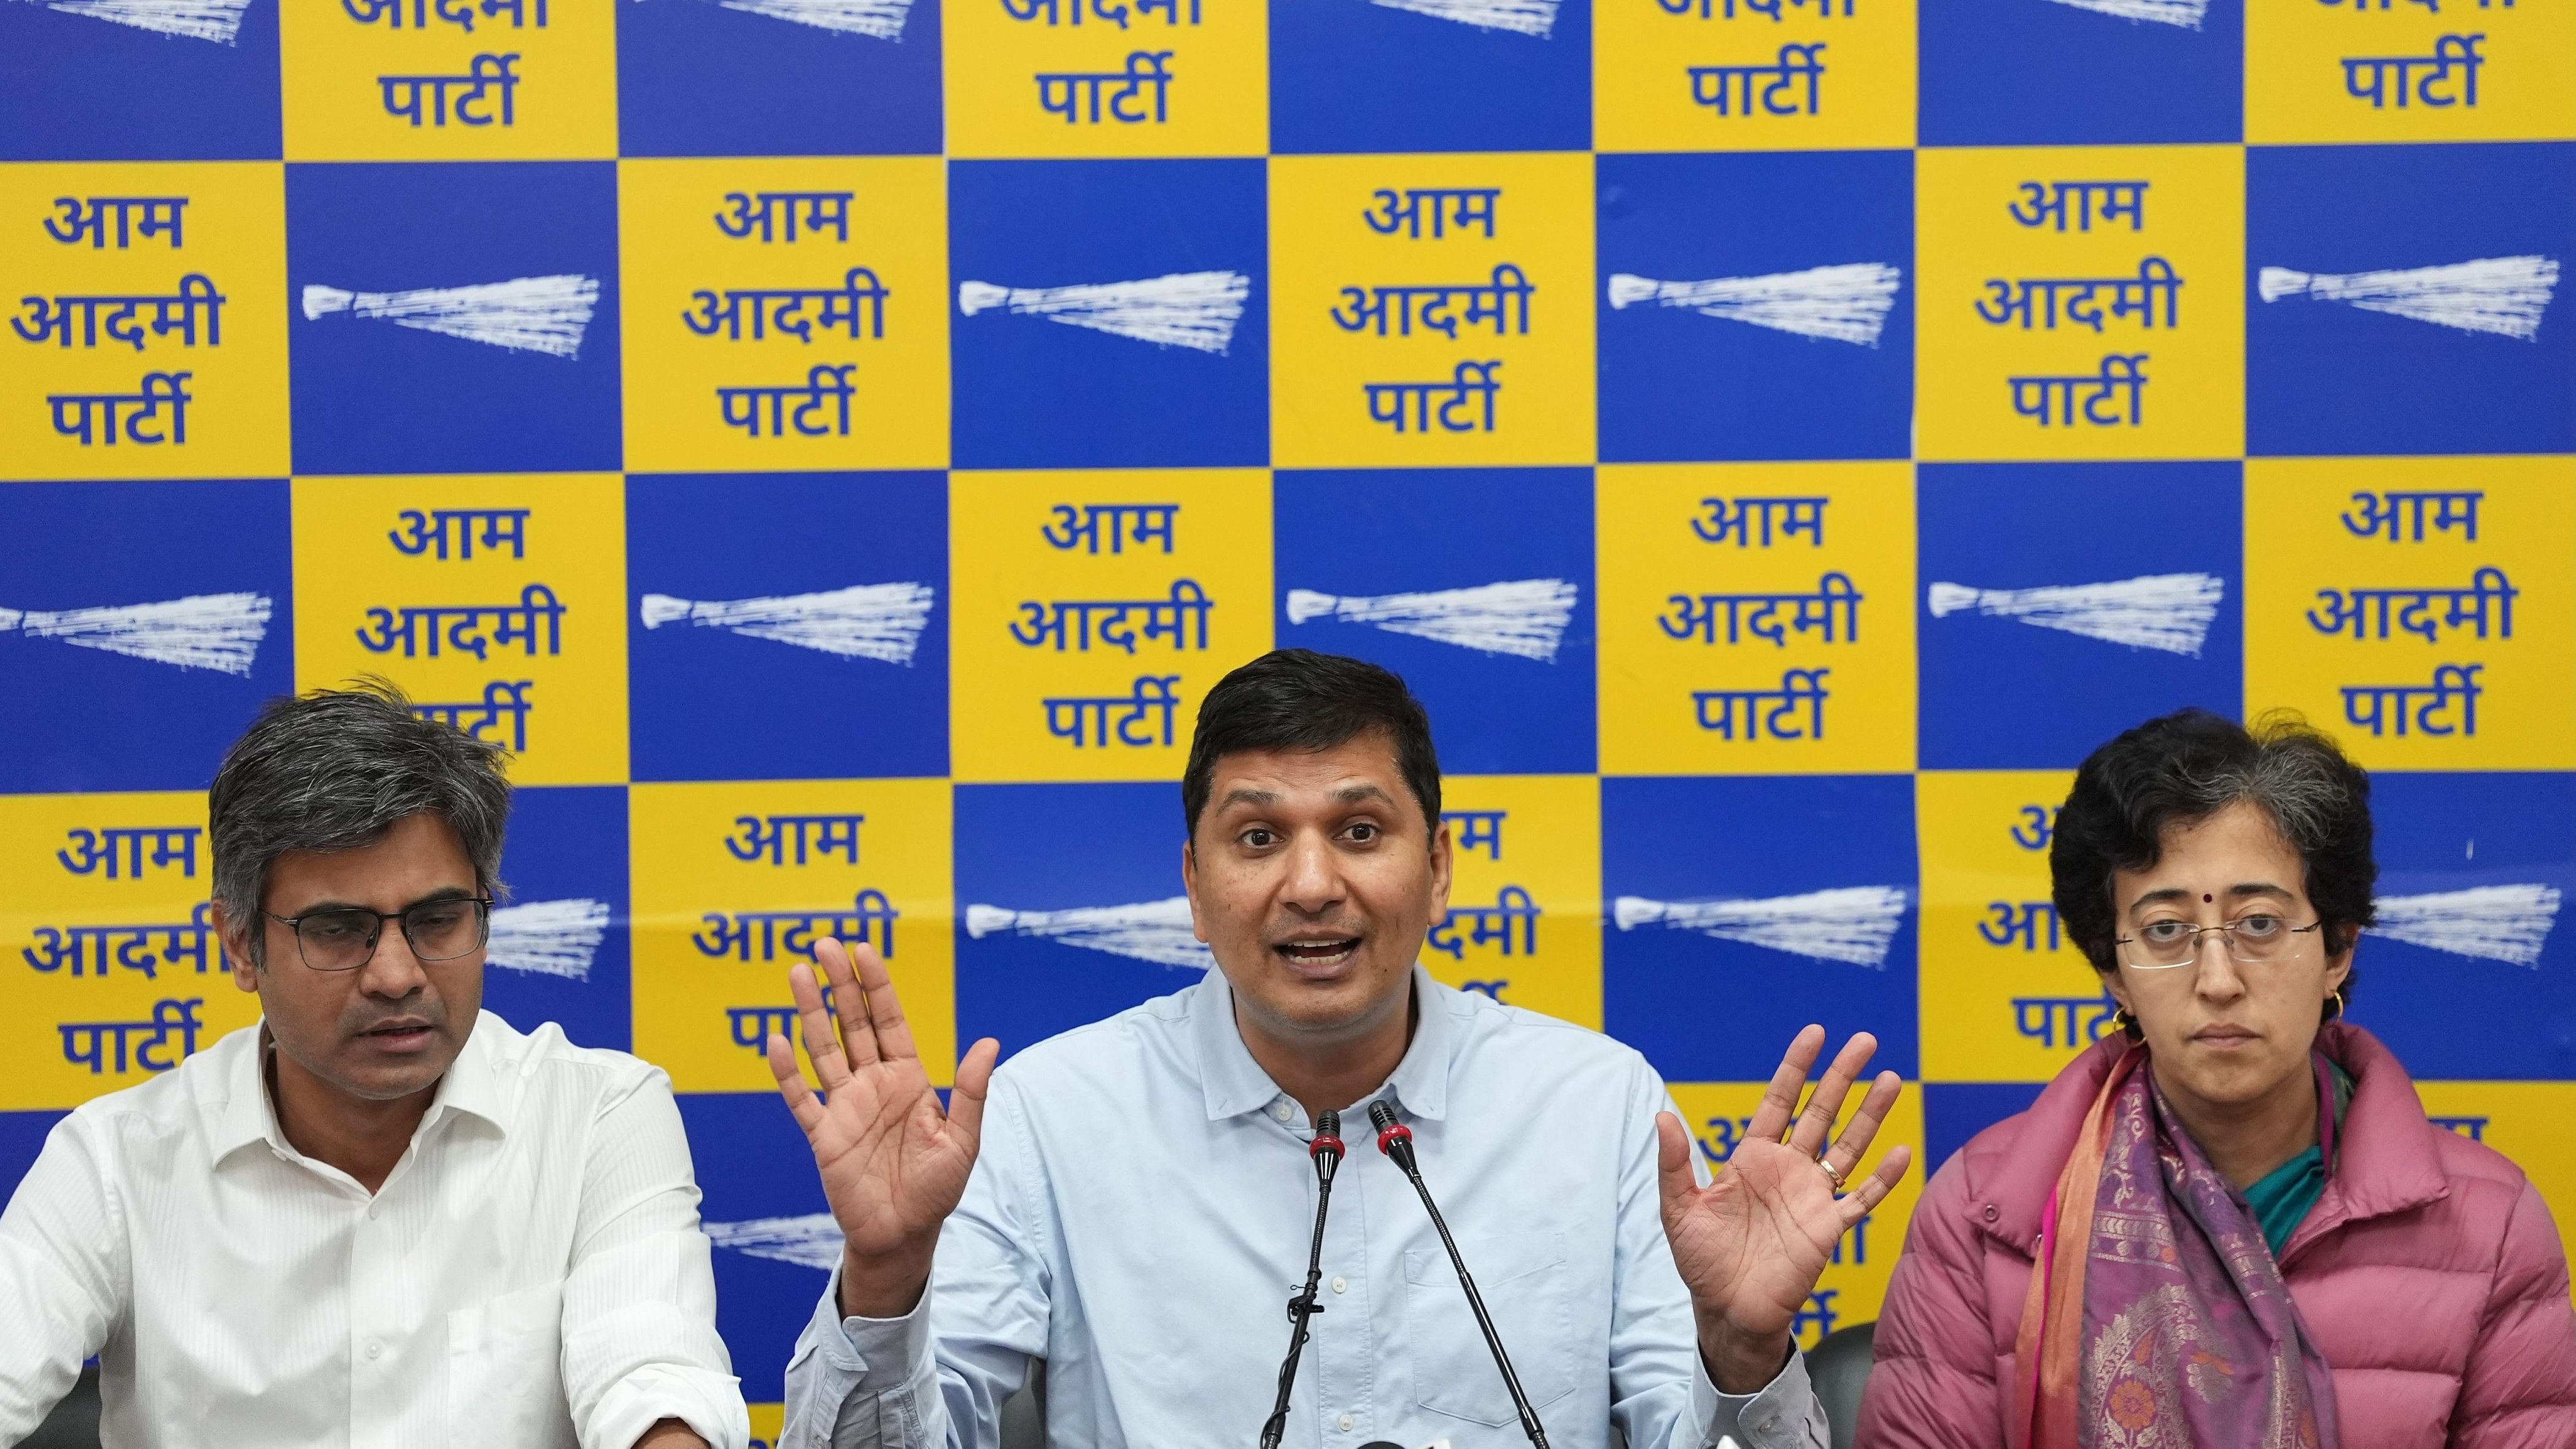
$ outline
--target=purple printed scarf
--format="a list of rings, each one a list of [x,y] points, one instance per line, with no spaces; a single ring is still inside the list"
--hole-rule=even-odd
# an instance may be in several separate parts
[[[2143,1046],[2124,1053],[2107,1078],[2050,1200],[2017,1341],[2019,1441],[2030,1449],[2334,1449],[2338,1442],[2330,1369],[2305,1330],[2258,1226],[2155,1090]],[[2321,1123],[2331,1124],[2330,1096],[2321,1096]]]

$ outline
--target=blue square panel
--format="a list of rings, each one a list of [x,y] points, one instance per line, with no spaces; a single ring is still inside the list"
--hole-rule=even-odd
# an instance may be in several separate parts
[[[2247,163],[2247,437],[2251,453],[2293,455],[2528,453],[2576,450],[2576,308],[2560,270],[2576,260],[2576,145],[2447,145],[2250,148]]]
[[[266,700],[294,690],[290,497],[284,481],[16,483],[0,492],[0,691],[0,793],[191,790],[205,788],[223,754]]]
[[[1268,462],[1268,378],[1265,162],[1258,160],[951,162],[950,253],[960,312],[952,320],[954,459],[958,467],[1261,466]]]
[[[282,155],[281,86],[276,0],[207,0],[198,4],[131,5],[113,20],[102,5],[81,13],[60,5],[0,3],[0,160],[275,160]]]
[[[2576,774],[2382,773],[2372,778],[2379,924],[2362,937],[2354,958],[2353,1020],[2382,1038],[2418,1080],[2576,1080],[2576,923],[2563,918],[2576,893]]]
[[[1411,153],[1454,151],[1584,150],[1591,144],[1591,0],[1535,0],[1534,4],[1478,7],[1430,0],[1270,0],[1271,126],[1274,152]]]
[[[2235,463],[1926,464],[1918,468],[1920,763],[1926,769],[2065,769],[2131,725],[2188,705],[2235,717],[2242,702],[2241,468]]]
[[[1193,984],[1215,962],[1192,935],[1180,869],[1185,832],[1177,785],[1158,784],[961,785],[954,789],[955,875],[961,925],[955,972],[957,1039],[961,1046],[987,1036],[998,1039],[1005,1054]]]
[[[1604,462],[1901,458],[1910,456],[1913,383],[1913,163],[1909,151],[1604,156],[1599,159],[1599,438]],[[1759,291],[1767,305],[1747,306],[1746,292]],[[1796,297],[1816,305],[1778,305]]]
[[[842,1250],[842,1236],[831,1217],[807,1140],[775,1091],[739,1094],[680,1094],[677,1100],[700,1192],[702,1224],[714,1246],[718,1331],[727,1347],[745,1399],[754,1404],[781,1402],[784,1374],[798,1336],[812,1317]]]
[[[1595,762],[1593,518],[1589,469],[1279,472],[1274,489],[1278,645],[1365,657],[1400,673],[1429,710],[1443,769],[1456,774],[1589,773]]]
[[[944,477],[936,472],[634,476],[627,483],[627,576],[636,623],[628,635],[633,776],[639,780],[796,779],[941,776],[947,774],[947,522]]]
[[[2237,141],[2242,132],[2243,0],[1922,0],[1919,12],[1920,141],[1926,145],[2079,145]]]
[[[1813,1021],[1827,1026],[1829,1053],[1854,1031],[1871,1031],[1881,1043],[1872,1067],[1917,1077],[1917,876],[1911,776],[1613,778],[1602,781],[1605,1030],[1642,1051],[1668,1081],[1767,1082],[1797,1031]]]
[[[1923,1159],[1914,1170],[1921,1179],[1937,1171],[1981,1131],[2030,1107],[2045,1085],[2038,1083],[1926,1083],[1921,1086],[1926,1144]]]
[[[484,1005],[523,1032],[553,1021],[578,1045],[628,1051],[631,1041],[628,833],[625,789],[612,787],[522,787],[515,790],[500,874],[511,895],[495,909],[484,974]]]
[[[69,1114],[58,1111],[0,1111],[0,1204],[5,1204],[40,1154],[53,1127]]]
[[[298,164],[287,167],[293,450],[296,472],[332,474],[613,470],[621,465],[617,196],[615,163]]]
[[[621,154],[628,156],[728,156],[937,153],[942,145],[941,0],[887,0],[878,4],[759,9],[686,0],[651,0],[616,6]]]

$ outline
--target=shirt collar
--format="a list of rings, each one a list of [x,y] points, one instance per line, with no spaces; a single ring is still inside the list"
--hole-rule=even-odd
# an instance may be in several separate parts
[[[264,1141],[283,1151],[292,1151],[278,1122],[266,1085],[266,1059],[274,1045],[264,1022],[251,1031],[247,1049],[240,1052],[226,1069],[228,1096],[213,1128],[211,1147],[215,1162],[244,1147]],[[415,1136],[451,1113],[465,1113],[482,1119],[507,1136],[512,1115],[486,1048],[487,1034],[480,1019],[443,1078]]]
[[[1211,969],[1201,983],[1191,1017],[1208,1120],[1218,1121],[1267,1108],[1281,1096],[1281,1089],[1251,1055],[1236,1023],[1230,984],[1219,969]],[[1444,1117],[1454,1028],[1450,1019],[1457,993],[1437,983],[1419,963],[1413,968],[1412,990],[1417,1011],[1412,1039],[1384,1091],[1415,1115],[1434,1120]]]

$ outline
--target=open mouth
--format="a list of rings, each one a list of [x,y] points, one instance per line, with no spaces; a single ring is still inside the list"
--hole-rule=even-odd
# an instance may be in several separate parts
[[[399,1051],[416,1050],[426,1045],[433,1033],[433,1027],[428,1023],[412,1020],[386,1023],[361,1034],[361,1038],[380,1048]]]
[[[1358,938],[1281,942],[1272,948],[1291,964],[1308,969],[1338,965],[1355,953],[1360,943]]]

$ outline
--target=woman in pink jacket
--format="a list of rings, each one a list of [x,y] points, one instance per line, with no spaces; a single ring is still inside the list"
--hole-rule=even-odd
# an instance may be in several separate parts
[[[2560,1449],[2576,1446],[2576,1328],[2567,1263],[2548,1210],[2518,1169],[2492,1149],[2431,1126],[2400,1063],[2369,1033],[2337,1020],[2354,988],[2354,944],[2374,915],[2368,778],[2324,737],[2292,722],[2245,729],[2189,710],[2130,730],[2086,759],[2057,821],[2051,860],[2056,911],[2117,1002],[2121,1029],[2060,1073],[2028,1111],[1985,1130],[1940,1169],[1916,1208],[1883,1311],[1858,1433],[1860,1449]]]

